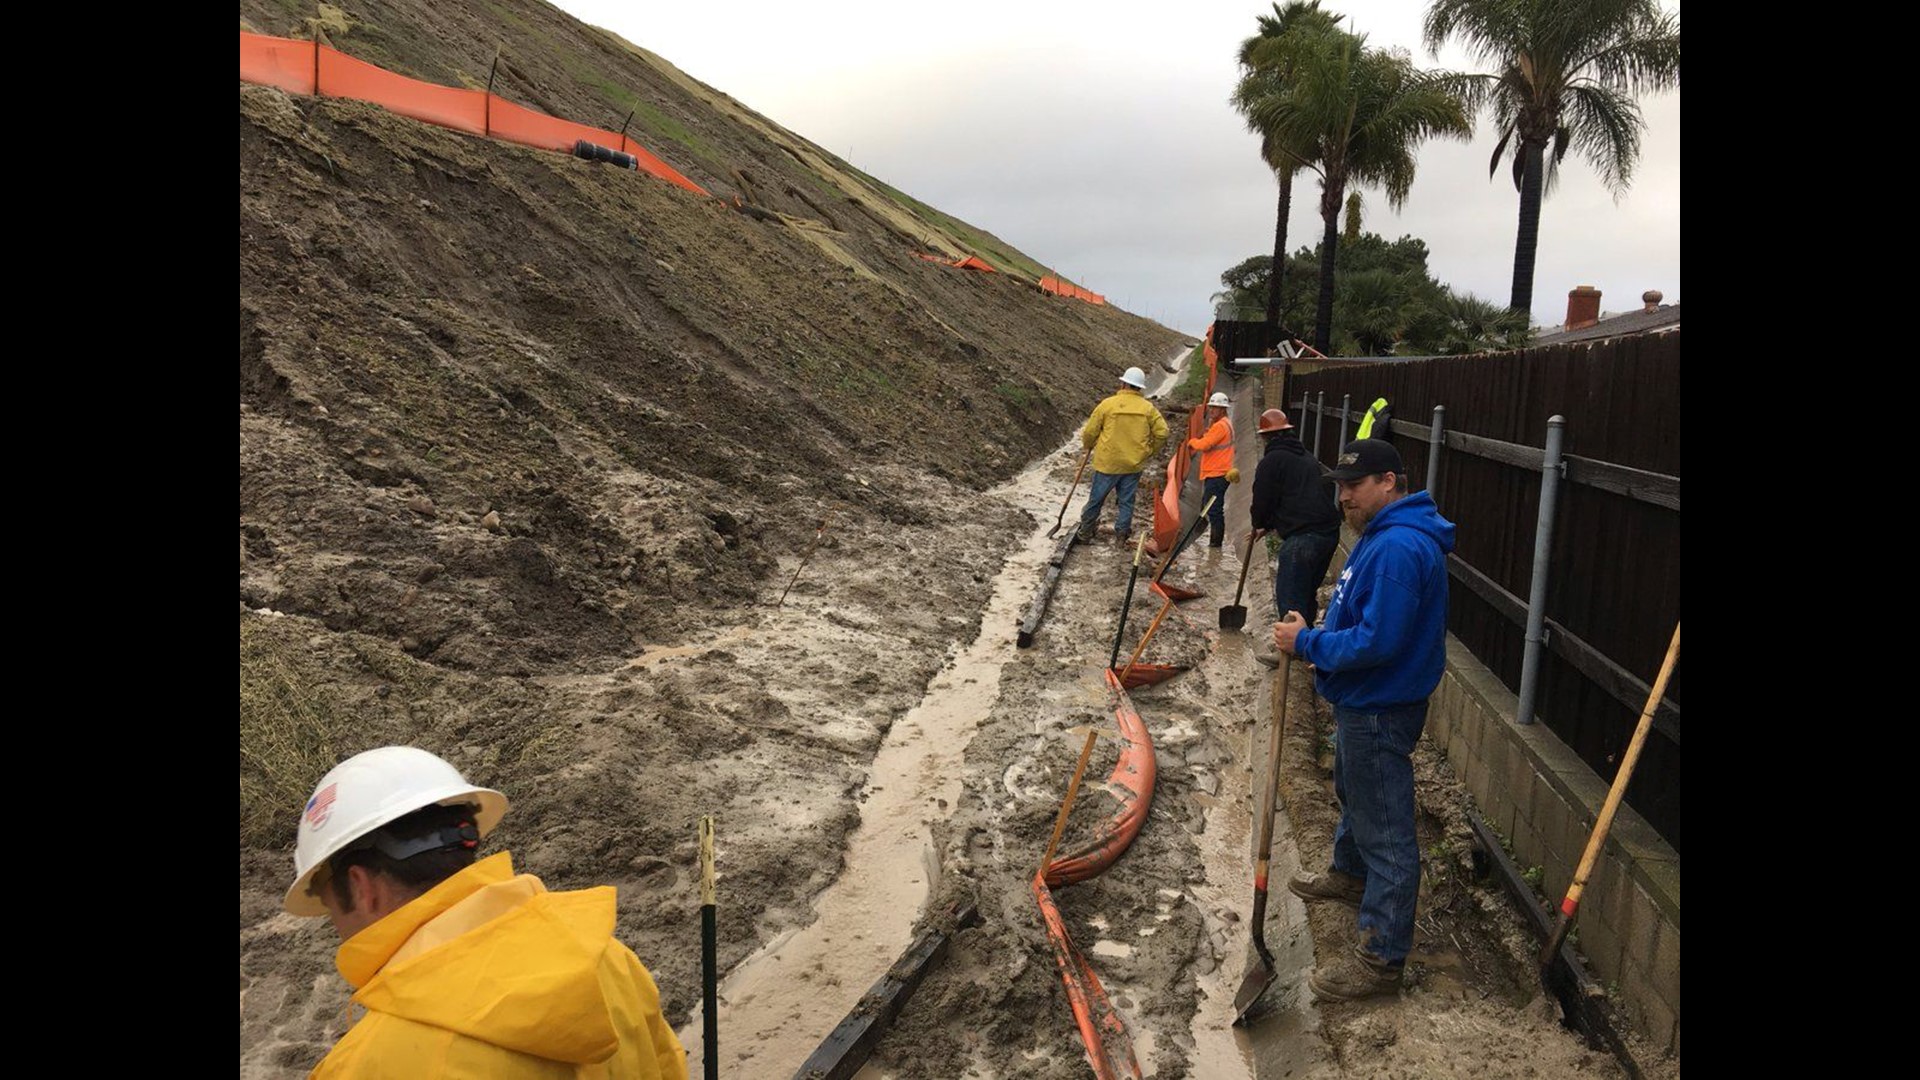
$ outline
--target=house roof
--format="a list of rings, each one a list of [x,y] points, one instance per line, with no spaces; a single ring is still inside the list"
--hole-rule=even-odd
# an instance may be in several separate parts
[[[1680,304],[1663,305],[1652,311],[1638,310],[1601,320],[1593,325],[1573,330],[1540,335],[1533,340],[1534,346],[1575,343],[1614,337],[1663,332],[1678,328],[1680,324]]]

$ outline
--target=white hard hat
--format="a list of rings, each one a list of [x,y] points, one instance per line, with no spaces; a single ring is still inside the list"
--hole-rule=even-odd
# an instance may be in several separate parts
[[[410,813],[432,805],[479,804],[474,824],[482,838],[498,824],[510,804],[499,791],[472,786],[450,763],[429,752],[414,747],[390,746],[363,752],[336,765],[319,782],[301,814],[295,853],[296,878],[283,899],[283,910],[298,916],[326,915],[326,908],[307,890],[313,874],[327,859],[358,839]]]
[[[1230,407],[1230,401],[1227,395],[1223,392],[1216,392],[1212,394],[1207,403],[1208,407],[1217,407],[1226,408]]]
[[[1140,367],[1134,366],[1126,369],[1118,380],[1127,385],[1140,389],[1144,389],[1146,385],[1144,372]]]

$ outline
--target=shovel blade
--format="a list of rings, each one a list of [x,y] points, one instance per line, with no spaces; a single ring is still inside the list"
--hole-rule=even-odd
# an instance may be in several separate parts
[[[1219,624],[1221,629],[1230,630],[1238,630],[1244,627],[1247,617],[1247,607],[1240,605],[1232,605],[1220,608],[1219,617]]]
[[[1235,1018],[1233,1022],[1235,1026],[1246,1026],[1248,1015],[1277,978],[1277,971],[1267,959],[1256,954],[1234,998]]]

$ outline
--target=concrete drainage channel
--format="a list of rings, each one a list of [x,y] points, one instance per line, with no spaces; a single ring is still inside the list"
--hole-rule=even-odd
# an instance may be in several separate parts
[[[1042,524],[1008,557],[996,577],[980,629],[972,644],[957,648],[927,687],[925,699],[892,725],[873,761],[862,799],[861,819],[845,851],[845,870],[815,901],[816,919],[809,925],[776,938],[728,972],[719,987],[722,1076],[789,1077],[911,942],[915,925],[937,880],[938,866],[931,844],[931,826],[946,817],[962,791],[961,758],[974,731],[998,700],[1001,667],[1014,657],[1013,627],[1052,546]],[[1055,458],[1050,454],[989,494],[1027,508],[1043,504]],[[702,1075],[701,1014],[698,1008],[679,1035],[689,1054],[689,1075]]]

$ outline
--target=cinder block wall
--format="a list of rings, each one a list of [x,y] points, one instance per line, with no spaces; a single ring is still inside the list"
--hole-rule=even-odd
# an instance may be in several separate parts
[[[1442,748],[1485,818],[1511,842],[1515,860],[1523,867],[1542,867],[1544,892],[1555,906],[1568,887],[1609,787],[1543,724],[1517,725],[1517,696],[1452,636],[1448,636],[1448,669],[1431,701],[1425,735]],[[1581,901],[1576,922],[1578,950],[1586,956],[1597,979],[1615,989],[1632,1023],[1656,1046],[1680,1053],[1680,878],[1678,854],[1631,808],[1622,803]]]

